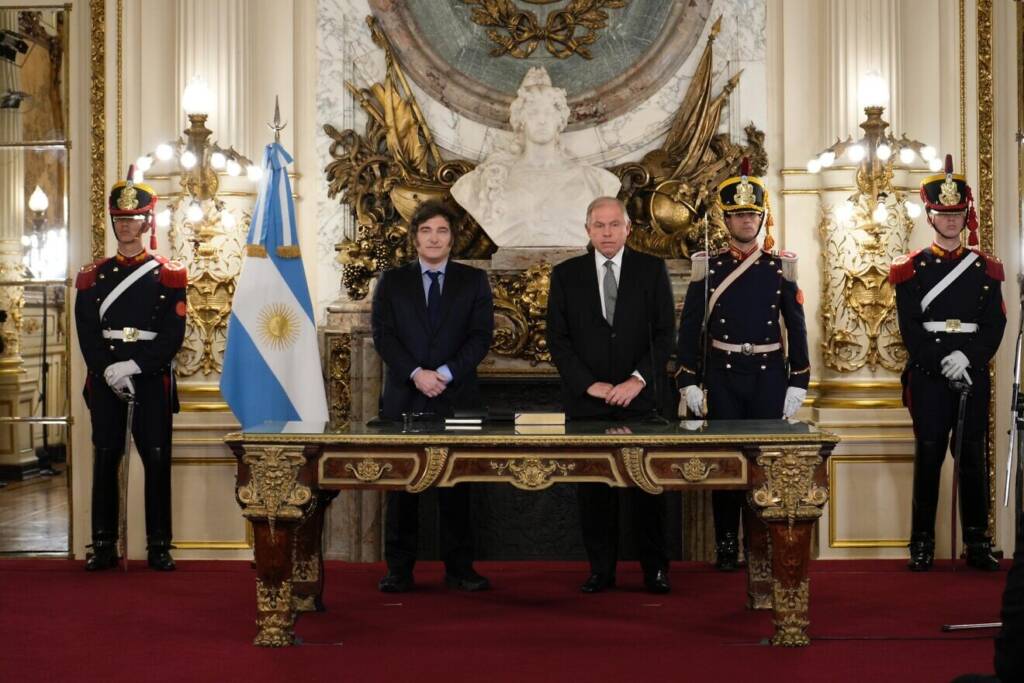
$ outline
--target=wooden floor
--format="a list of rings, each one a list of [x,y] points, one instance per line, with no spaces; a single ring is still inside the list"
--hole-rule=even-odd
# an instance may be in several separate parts
[[[59,464],[54,466],[60,473],[55,476],[40,476],[23,481],[9,482],[6,487],[0,489],[0,554],[29,553],[66,553],[68,549],[69,508],[67,478],[65,465]]]

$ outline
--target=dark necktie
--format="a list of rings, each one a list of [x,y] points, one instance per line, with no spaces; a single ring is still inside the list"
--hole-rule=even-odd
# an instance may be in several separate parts
[[[441,290],[439,280],[442,273],[439,271],[426,271],[431,281],[428,291],[427,302],[428,319],[432,329],[436,329],[439,325],[440,321],[441,307]]]
[[[609,258],[605,264],[605,272],[603,280],[603,290],[606,319],[610,325],[614,324],[615,313],[617,298],[617,284],[613,270],[614,262]]]

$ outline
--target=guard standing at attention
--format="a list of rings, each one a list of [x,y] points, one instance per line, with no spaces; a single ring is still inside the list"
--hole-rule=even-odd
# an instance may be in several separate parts
[[[915,438],[912,519],[909,569],[926,572],[933,564],[935,540],[934,531],[941,469],[951,438],[960,439],[959,488],[962,515],[961,520],[968,565],[984,570],[998,570],[988,534],[988,484],[986,453],[990,385],[988,366],[1000,343],[1007,319],[1000,284],[1004,278],[1002,263],[977,249],[977,221],[971,189],[963,175],[953,173],[952,156],[946,155],[944,172],[926,177],[921,184],[920,195],[927,211],[927,220],[936,232],[932,246],[898,257],[891,266],[889,280],[895,288],[899,327],[909,358],[902,376],[903,399],[911,414]],[[961,391],[968,392],[962,436],[955,433]],[[965,227],[969,229],[968,248],[961,245],[960,236]]]
[[[700,252],[691,255],[692,275],[681,316],[677,347],[677,385],[691,414],[715,420],[791,418],[805,399],[809,380],[809,358],[802,292],[797,285],[797,255],[786,251],[773,251],[772,222],[768,197],[761,179],[751,175],[749,161],[743,158],[739,175],[724,180],[717,188],[717,201],[729,234],[729,245],[714,253]],[[716,567],[724,572],[738,569],[738,534],[745,491],[713,491],[712,496],[716,545]],[[763,227],[765,232],[763,249],[757,239]],[[784,346],[781,324],[784,320],[787,342]]]
[[[80,346],[88,368],[84,396],[90,409],[94,451],[92,497],[92,552],[87,556],[86,569],[92,572],[117,566],[118,516],[118,467],[125,447],[129,403],[134,403],[131,431],[145,469],[145,516],[149,567],[166,572],[175,568],[171,554],[171,450],[172,414],[179,410],[172,362],[183,343],[187,309],[186,293],[187,273],[183,266],[144,249],[143,235],[150,230],[150,250],[156,250],[154,215],[158,197],[149,185],[133,182],[133,166],[126,180],[116,182],[109,195],[109,210],[117,243],[117,255],[83,266],[76,279],[75,317]]]

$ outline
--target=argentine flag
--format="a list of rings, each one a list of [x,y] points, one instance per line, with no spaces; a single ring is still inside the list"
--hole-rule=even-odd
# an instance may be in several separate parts
[[[266,146],[262,164],[263,173],[251,223],[243,266],[236,287],[229,321],[223,372],[220,384],[222,394],[244,430],[268,421],[296,421],[325,422],[328,416],[313,310],[298,244],[292,191],[286,169],[293,158],[276,142]]]

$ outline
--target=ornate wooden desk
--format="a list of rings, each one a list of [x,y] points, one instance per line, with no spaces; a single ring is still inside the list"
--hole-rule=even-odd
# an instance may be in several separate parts
[[[748,490],[745,520],[748,542],[748,608],[774,610],[774,645],[797,646],[808,645],[809,582],[807,573],[812,528],[828,498],[826,460],[839,438],[811,425],[773,421],[714,421],[692,431],[693,424],[634,424],[614,426],[606,422],[571,422],[561,434],[518,433],[511,424],[486,425],[480,431],[447,431],[436,427],[414,432],[403,431],[402,424],[381,425],[347,424],[336,429],[313,423],[272,423],[224,438],[237,457],[236,499],[254,529],[258,632],[253,643],[259,646],[292,645],[294,620],[300,612],[322,610],[323,563],[320,545],[325,508],[340,489],[363,488],[394,489],[421,492],[432,486],[450,486],[465,482],[505,482],[524,490],[540,490],[558,483],[599,482],[618,487],[638,487],[650,493],[697,487]]]

